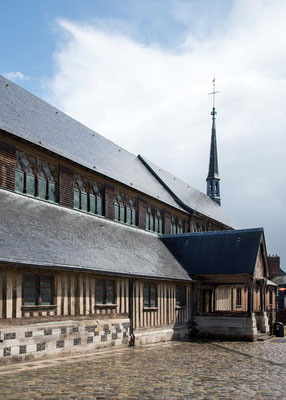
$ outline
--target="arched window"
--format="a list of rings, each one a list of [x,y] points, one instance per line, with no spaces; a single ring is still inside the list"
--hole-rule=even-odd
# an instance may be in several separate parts
[[[39,159],[39,172],[38,193],[40,198],[49,200],[55,202],[57,201],[56,178],[56,167],[48,162]]]
[[[103,215],[103,209],[102,194],[98,186],[95,182],[91,181],[87,178],[83,178],[80,176],[75,176],[74,185],[74,208],[84,211],[99,215]]]
[[[154,209],[150,207],[152,206],[148,206],[146,210],[146,230],[147,230],[158,233],[163,233],[163,219],[160,211]]]
[[[119,193],[117,193],[115,197],[114,206],[114,220],[119,221],[127,224],[136,226],[137,223],[136,218],[136,202],[132,199],[130,199],[127,195]]]
[[[57,189],[58,174],[57,167],[48,161],[40,159],[36,157],[17,150],[16,155],[17,155],[16,172],[16,191],[40,198],[45,200],[49,200],[53,202],[58,202],[58,187]]]

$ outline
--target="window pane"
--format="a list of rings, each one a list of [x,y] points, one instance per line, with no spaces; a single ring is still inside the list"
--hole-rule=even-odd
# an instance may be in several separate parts
[[[39,182],[39,197],[43,199],[46,199],[47,187],[47,183],[46,179],[41,179],[40,177]]]
[[[119,205],[117,204],[114,205],[115,216],[115,220],[119,221]]]
[[[102,279],[96,279],[96,303],[99,304],[103,304],[104,302],[104,280]]]
[[[146,213],[146,230],[149,230],[149,215],[150,214]]]
[[[177,285],[176,288],[176,305],[180,307],[184,307],[186,304],[186,288],[185,286]]]
[[[32,175],[27,174],[27,194],[29,194],[35,196],[35,177],[36,176]]]
[[[132,209],[132,225],[136,225],[136,210],[134,209]]]
[[[81,209],[85,211],[89,210],[88,209],[87,197],[87,193],[82,191],[81,194]]]
[[[24,193],[24,173],[22,172],[16,171],[16,191],[23,193]]]
[[[29,275],[24,275],[23,282],[23,304],[26,305],[35,305],[37,301],[37,282],[36,275],[28,274]]]
[[[125,207],[122,205],[120,205],[120,220],[121,222],[125,222]]]
[[[91,195],[90,196],[90,209],[89,211],[94,214],[96,214],[96,200],[95,196]]]
[[[74,208],[80,209],[79,208],[79,190],[75,189],[74,190]]]
[[[155,232],[157,232],[158,234],[159,230],[159,224],[158,217],[155,217]]]
[[[159,224],[159,233],[163,233],[163,222],[161,218],[160,217]]]
[[[153,231],[154,231],[154,222],[153,215],[150,215],[150,230]]]
[[[143,296],[144,303],[144,307],[149,307],[149,285],[148,283],[144,283]]]
[[[49,200],[55,202],[57,201],[57,199],[56,184],[53,182],[49,181]]]
[[[107,280],[106,283],[106,304],[114,304],[114,281],[112,280]]]
[[[126,223],[130,225],[131,225],[131,209],[128,207],[126,210]]]
[[[155,284],[151,284],[150,287],[150,307],[156,307],[157,305],[157,285]]]
[[[97,214],[99,215],[103,215],[102,208],[102,198],[99,196],[97,196]]]
[[[40,301],[39,303],[44,305],[48,305],[53,303],[52,294],[52,287],[53,277],[51,276],[42,275],[41,277],[40,275]]]

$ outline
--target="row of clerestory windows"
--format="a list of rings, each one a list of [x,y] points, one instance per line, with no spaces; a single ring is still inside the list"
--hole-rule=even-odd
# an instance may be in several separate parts
[[[59,176],[57,166],[49,161],[40,158],[17,150],[16,153],[17,158],[16,169],[16,191],[35,197],[53,202],[58,202],[59,194]],[[104,216],[105,212],[104,201],[104,185],[100,184],[89,178],[78,175],[74,175],[74,188],[73,197],[75,209],[97,215]],[[114,220],[133,226],[138,226],[138,216],[137,199],[124,193],[116,192],[114,198]],[[149,205],[146,210],[146,220],[145,229],[159,234],[164,234],[164,223],[163,212]],[[183,233],[183,224],[181,219],[177,217],[171,217],[171,234],[178,234]],[[196,224],[193,231],[200,231],[205,228]]]
[[[47,161],[17,150],[16,155],[16,191],[22,193],[54,202],[58,202],[58,170],[56,166]]]

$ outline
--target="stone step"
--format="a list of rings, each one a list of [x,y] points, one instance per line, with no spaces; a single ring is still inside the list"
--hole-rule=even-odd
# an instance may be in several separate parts
[[[263,334],[259,334],[257,338],[257,341],[264,341],[269,340],[275,337],[274,335],[269,335],[265,334],[261,333]]]

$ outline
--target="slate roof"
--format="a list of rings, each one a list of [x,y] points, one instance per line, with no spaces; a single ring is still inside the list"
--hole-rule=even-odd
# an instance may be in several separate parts
[[[160,239],[185,269],[191,276],[219,274],[252,274],[254,271],[257,257],[262,236],[264,238],[263,228],[238,230],[214,232],[207,232],[191,234],[173,235],[162,235]]]
[[[100,173],[161,201],[178,209],[182,208],[137,157],[48,104],[0,75],[0,129],[26,140],[51,151],[90,169]],[[171,185],[182,201],[197,211],[218,221],[230,227],[235,228],[235,224],[229,219],[220,207],[207,196],[178,179],[175,185]],[[172,175],[164,172],[164,177],[170,185],[169,179],[174,179]]]
[[[88,270],[104,273],[127,275],[172,280],[190,280],[188,275],[155,234],[150,233],[118,223],[77,211],[68,209],[42,201],[0,189],[0,263],[8,263]]]
[[[231,220],[221,207],[210,198],[210,197],[196,189],[170,173],[159,167],[145,158],[141,156],[143,162],[148,166],[150,171],[156,176],[161,179],[173,194],[186,206],[198,212],[215,220],[219,221],[227,226],[227,227],[237,229],[238,227],[236,223]]]
[[[210,151],[209,170],[207,180],[210,179],[219,178],[218,165],[217,147],[216,134],[215,116],[216,114],[215,108],[213,108],[212,113],[212,125],[211,146]]]

